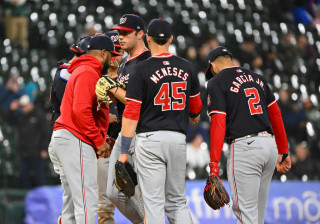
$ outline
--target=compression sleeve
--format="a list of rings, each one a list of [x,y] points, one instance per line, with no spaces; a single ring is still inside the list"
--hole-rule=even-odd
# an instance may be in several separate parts
[[[190,113],[190,117],[194,118],[198,116],[201,111],[202,107],[202,102],[200,96],[200,91],[198,94],[191,96],[190,97],[190,110],[189,108]]]
[[[211,115],[210,134],[210,138],[211,142],[210,147],[210,156],[211,162],[218,163],[220,163],[219,162],[221,158],[221,154],[223,146],[226,128],[226,115],[224,114],[218,113],[214,113]]]
[[[272,129],[274,133],[275,139],[277,146],[279,155],[280,154],[284,154],[289,152],[287,138],[283,122],[280,110],[276,102],[277,101],[274,101],[268,105],[268,111]]]

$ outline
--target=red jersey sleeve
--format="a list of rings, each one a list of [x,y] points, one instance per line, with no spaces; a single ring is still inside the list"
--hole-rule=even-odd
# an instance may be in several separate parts
[[[192,74],[191,78],[191,82],[190,99],[190,109],[189,107],[190,115],[188,116],[195,118],[193,117],[197,117],[201,111],[202,107],[202,102],[200,96],[200,85],[199,80],[197,75],[194,71],[194,68]]]
[[[194,117],[198,116],[201,111],[202,107],[202,102],[200,96],[200,92],[198,93],[190,96],[190,110],[189,108],[190,113],[190,117]]]
[[[141,103],[143,102],[130,98],[126,97],[127,102],[126,100],[125,109],[123,115],[125,117],[134,120],[138,120],[140,119],[140,115]]]

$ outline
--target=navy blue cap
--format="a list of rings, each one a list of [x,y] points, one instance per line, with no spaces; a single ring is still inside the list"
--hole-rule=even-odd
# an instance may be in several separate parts
[[[232,59],[232,54],[230,52],[227,48],[222,46],[218,46],[210,51],[207,56],[207,60],[209,64],[205,73],[205,75],[208,80],[212,78],[213,76],[212,72],[211,71],[211,62],[212,62],[217,58],[220,56],[227,55],[229,55]]]
[[[109,31],[104,34],[109,37],[113,42],[115,47],[121,47],[120,43],[119,42],[119,35],[117,31]]]
[[[136,30],[137,31],[144,30],[144,23],[141,17],[138,16],[133,14],[124,14],[120,19],[118,26],[111,28],[111,30],[121,30],[132,31]]]
[[[104,50],[108,51],[114,55],[123,55],[115,51],[114,45],[112,40],[107,36],[105,35],[98,35],[100,36],[96,36],[92,37],[91,41],[90,42],[87,46],[88,50]]]
[[[150,36],[158,38],[167,38],[171,37],[172,32],[171,25],[168,21],[165,20],[160,18],[161,19],[155,19],[151,20],[148,26],[147,33]]]
[[[78,44],[75,44],[71,45],[70,50],[76,53],[77,56],[79,56],[86,53],[87,49],[87,46],[90,42],[91,38],[90,36],[86,36],[86,37],[81,38]]]

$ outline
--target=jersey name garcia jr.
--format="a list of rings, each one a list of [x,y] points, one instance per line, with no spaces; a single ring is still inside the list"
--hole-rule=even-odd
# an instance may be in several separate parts
[[[240,88],[243,83],[250,82],[255,82],[259,85],[260,85],[263,90],[264,90],[264,84],[260,78],[258,77],[257,76],[255,80],[252,76],[253,75],[247,74],[240,69],[235,70],[239,73],[239,75],[235,77],[234,81],[232,82],[232,86],[230,87],[230,91],[237,93],[238,93]]]

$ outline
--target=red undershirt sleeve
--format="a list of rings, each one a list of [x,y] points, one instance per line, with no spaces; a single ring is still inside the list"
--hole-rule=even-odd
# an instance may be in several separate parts
[[[275,139],[277,146],[279,155],[280,154],[284,154],[289,152],[288,143],[286,134],[283,122],[281,113],[276,101],[274,101],[268,105],[268,111],[272,129],[274,133]]]
[[[189,109],[190,113],[190,117],[197,117],[201,111],[202,107],[202,102],[200,97],[200,93],[197,94],[192,96],[190,96],[190,107]]]
[[[221,158],[221,154],[224,142],[226,127],[226,115],[224,114],[218,113],[214,113],[211,115],[210,134],[210,138],[211,142],[210,147],[210,156],[211,162],[214,162],[219,163],[219,162]]]
[[[139,120],[140,116],[141,102],[137,100],[134,100],[134,101],[129,98],[126,98],[127,102],[126,100],[125,109],[123,115],[125,117],[134,120]]]

